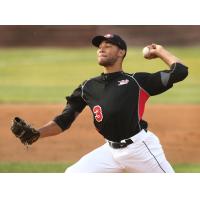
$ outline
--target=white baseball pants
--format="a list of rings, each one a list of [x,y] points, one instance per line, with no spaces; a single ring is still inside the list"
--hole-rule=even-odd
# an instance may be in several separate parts
[[[108,142],[96,149],[82,157],[78,162],[68,168],[65,172],[68,173],[120,173],[124,172],[139,173],[173,173],[174,171],[168,161],[167,161],[158,137],[151,132],[142,130],[136,135],[131,138],[133,143],[124,148],[118,149],[114,149],[109,146]]]

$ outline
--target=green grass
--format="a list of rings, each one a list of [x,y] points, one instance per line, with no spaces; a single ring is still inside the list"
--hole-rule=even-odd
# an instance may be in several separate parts
[[[0,173],[21,173],[19,172],[28,173],[61,173],[65,171],[65,169],[71,164],[61,163],[16,163],[13,162],[9,163],[0,163]]]
[[[200,164],[177,164],[173,165],[174,168],[177,173],[200,173]]]
[[[7,49],[0,49],[0,103],[21,103],[25,102],[34,103],[57,103],[65,101],[65,96],[69,95],[78,85],[88,78],[99,75],[103,69],[96,63],[96,49],[94,48],[70,49],[48,48],[9,48]],[[161,95],[151,98],[150,103],[200,103],[200,55],[199,57],[200,47],[181,48],[167,47],[170,51],[182,59],[186,65],[190,66],[188,78],[185,81],[178,84],[172,89]],[[142,71],[153,72],[167,68],[165,64],[158,59],[149,61],[144,59],[141,54],[141,48],[129,48],[127,56],[124,63],[124,71],[130,72]]]
[[[70,166],[70,164],[64,163],[16,163],[12,162],[14,163],[0,163],[0,173],[63,173],[68,166]],[[200,173],[200,164],[177,164],[173,165],[174,168],[177,173]]]

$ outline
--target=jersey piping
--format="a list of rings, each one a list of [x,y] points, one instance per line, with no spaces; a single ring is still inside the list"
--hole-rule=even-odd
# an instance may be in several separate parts
[[[139,122],[142,118],[144,112],[145,104],[148,99],[150,96],[148,92],[143,88],[140,85],[137,81],[133,76],[134,76],[134,74],[131,76],[127,74],[124,75],[131,77],[134,81],[135,81],[139,88],[138,97],[138,125],[141,131],[141,127]]]

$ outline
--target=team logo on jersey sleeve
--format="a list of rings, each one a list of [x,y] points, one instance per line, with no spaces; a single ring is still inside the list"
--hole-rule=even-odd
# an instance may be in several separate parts
[[[118,86],[119,86],[123,85],[128,84],[129,80],[127,79],[123,80],[118,81]]]

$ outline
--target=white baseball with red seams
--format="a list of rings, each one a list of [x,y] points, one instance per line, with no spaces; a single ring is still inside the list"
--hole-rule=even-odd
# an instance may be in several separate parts
[[[144,57],[144,58],[148,58],[150,54],[150,50],[149,47],[144,47],[142,52]]]

